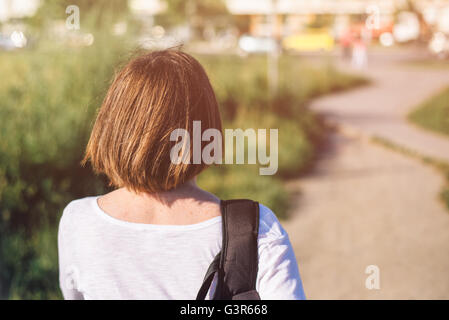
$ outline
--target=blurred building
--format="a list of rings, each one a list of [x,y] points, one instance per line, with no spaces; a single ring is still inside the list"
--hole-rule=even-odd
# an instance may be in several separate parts
[[[436,38],[434,47],[441,51],[443,46],[449,47],[449,0],[376,0],[372,1],[360,0],[250,0],[243,1],[237,0],[226,0],[227,6],[230,12],[246,23],[246,29],[242,31],[249,37],[258,38],[277,38],[284,48],[302,51],[315,50],[329,50],[333,48],[334,41],[344,45],[347,41],[348,46],[361,38],[366,44],[377,38],[382,45],[389,46],[396,42],[403,43],[417,40],[423,43],[429,42],[432,37]]]
[[[129,0],[128,3],[130,9],[133,14],[135,15],[147,17],[150,16],[150,17],[160,13],[166,10],[167,5],[166,4],[163,0]]]
[[[372,10],[378,10],[380,22],[391,19],[395,11],[396,1],[392,0],[380,0],[369,2],[361,0],[273,0],[248,0],[244,1],[234,0],[227,0],[227,5],[230,12],[235,15],[246,18],[249,25],[249,34],[256,36],[266,36],[271,34],[273,28],[268,17],[274,13],[276,16],[276,33],[283,36],[291,35],[302,30],[308,25],[312,24],[313,20],[320,16],[337,16],[338,23],[348,23],[348,17],[352,15],[366,15],[369,10],[369,6],[374,6]]]
[[[0,22],[4,22],[11,19],[20,18],[31,16],[33,16],[37,10],[40,4],[40,0],[0,0]]]

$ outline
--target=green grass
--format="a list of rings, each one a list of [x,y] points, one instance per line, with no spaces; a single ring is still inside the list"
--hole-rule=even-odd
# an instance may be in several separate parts
[[[30,50],[0,53],[0,71],[3,75],[0,90],[0,174],[0,298],[23,298],[32,299],[60,297],[57,278],[57,225],[63,207],[74,198],[100,193],[106,190],[104,181],[94,176],[88,168],[81,168],[79,164],[89,132],[92,119],[113,74],[115,67],[123,54],[122,43],[109,40],[104,42],[99,35],[94,46],[87,48],[74,48],[54,47],[50,44]]]
[[[441,134],[449,136],[449,88],[446,89],[428,100],[419,106],[407,116],[410,121],[424,128]],[[449,209],[449,164],[437,161],[433,159],[424,157],[423,161],[433,165],[441,171],[445,177],[447,182],[441,193],[441,198]]]
[[[426,129],[441,133],[445,135],[449,135],[449,87],[430,99],[419,106],[412,112],[408,116],[409,120],[418,125]]]
[[[394,151],[404,154],[404,155],[418,159],[424,163],[424,164],[429,165],[437,169],[444,177],[446,181],[440,193],[440,198],[443,202],[449,211],[449,163],[441,161],[435,159],[421,154],[408,148],[398,145],[386,139],[379,137],[373,137],[373,142],[377,143]]]

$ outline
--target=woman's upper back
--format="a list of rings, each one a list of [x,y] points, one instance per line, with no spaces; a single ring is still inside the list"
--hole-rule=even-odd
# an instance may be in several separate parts
[[[90,162],[95,172],[105,174],[112,185],[120,190],[98,198],[92,197],[74,201],[67,206],[60,223],[59,240],[60,280],[65,298],[162,299],[194,299],[209,265],[221,248],[222,233],[219,199],[193,185],[194,178],[212,164],[222,164],[223,147],[218,138],[223,131],[218,103],[213,88],[203,67],[195,58],[178,50],[163,50],[146,53],[129,61],[115,76],[98,112],[87,147],[83,163]],[[302,298],[303,294],[296,261],[288,237],[271,211],[261,205],[260,215],[258,291],[262,298]],[[210,143],[215,146],[212,151],[204,139],[211,131],[218,133]],[[197,143],[198,133],[203,143]]]
[[[98,204],[98,197],[87,197],[70,203],[65,209],[61,219],[58,238],[61,289],[66,299],[194,299],[209,265],[221,248],[222,227],[220,214],[197,223],[181,224],[158,224],[129,222],[114,217],[102,210]],[[262,299],[302,299],[304,295],[296,261],[288,236],[273,213],[266,207],[260,204],[260,216],[258,250],[259,254],[259,267],[257,288]]]
[[[220,215],[220,200],[214,195],[198,187],[194,179],[172,190],[155,193],[138,193],[132,192],[124,188],[120,188],[98,198],[98,203],[101,209],[111,216],[121,220],[138,223],[164,225],[179,225],[194,224]]]

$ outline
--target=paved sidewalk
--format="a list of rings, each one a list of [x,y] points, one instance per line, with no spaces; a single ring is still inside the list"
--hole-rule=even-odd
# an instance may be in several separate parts
[[[449,139],[437,133],[425,130],[412,124],[406,119],[407,114],[428,98],[449,86],[449,69],[441,70],[434,68],[427,69],[400,65],[383,61],[374,63],[362,73],[372,80],[372,85],[346,92],[329,95],[312,103],[311,108],[316,111],[325,114],[328,119],[357,130],[363,134],[385,138],[400,145],[404,146],[425,155],[449,162]]]
[[[289,235],[296,252],[307,297],[311,299],[382,299],[449,298],[449,213],[438,198],[444,180],[440,173],[416,160],[372,143],[367,137],[374,135],[381,136],[425,154],[449,160],[449,141],[408,125],[403,116],[412,108],[449,83],[449,70],[445,73],[435,70],[401,68],[388,62],[380,63],[367,72],[375,81],[372,86],[321,98],[312,104],[312,108],[325,113],[345,129],[333,135],[331,147],[317,164],[316,169],[307,176],[289,184],[288,188],[301,193],[295,200],[290,219],[283,223]],[[368,290],[365,286],[365,268],[369,265],[377,265],[380,269],[380,290]]]

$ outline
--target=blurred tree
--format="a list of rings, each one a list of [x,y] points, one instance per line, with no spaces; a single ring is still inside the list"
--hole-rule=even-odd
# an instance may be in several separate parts
[[[324,28],[331,27],[334,21],[334,16],[329,14],[319,14],[315,15],[313,20],[306,26],[313,29],[316,28]]]
[[[414,13],[418,19],[419,20],[420,28],[419,41],[423,43],[427,43],[430,39],[432,35],[432,30],[428,23],[426,21],[424,17],[423,13],[416,0],[407,0],[406,5],[407,3],[407,10]]]
[[[174,26],[184,24],[188,24],[194,27],[201,27],[204,23],[216,20],[217,18],[221,18],[229,15],[226,5],[224,0],[164,0],[167,4],[167,10],[159,15],[157,18],[158,23],[167,26]]]
[[[34,30],[33,39],[38,44],[24,50],[11,52],[0,52],[0,69],[5,76],[0,85],[0,119],[9,119],[0,123],[0,299],[40,299],[59,298],[57,254],[57,228],[62,209],[72,200],[84,196],[104,193],[107,189],[106,182],[94,176],[90,168],[81,168],[80,163],[94,113],[101,101],[115,68],[129,49],[127,38],[113,36],[112,24],[128,20],[127,0],[43,0],[35,16],[22,20]],[[44,38],[55,22],[64,22],[68,16],[65,9],[70,5],[76,5],[80,8],[81,32],[95,33],[95,41],[89,46],[70,47]]]
[[[67,19],[66,8],[70,5],[75,5],[79,7],[80,11],[80,16],[82,20],[82,25],[89,27],[93,27],[100,28],[104,26],[109,25],[125,18],[129,12],[127,0],[43,0],[35,16],[29,19],[29,23],[33,26],[38,27],[42,27],[47,22],[53,20]]]
[[[250,19],[245,15],[235,15],[233,18],[234,24],[237,28],[240,34],[249,33],[250,31]]]

